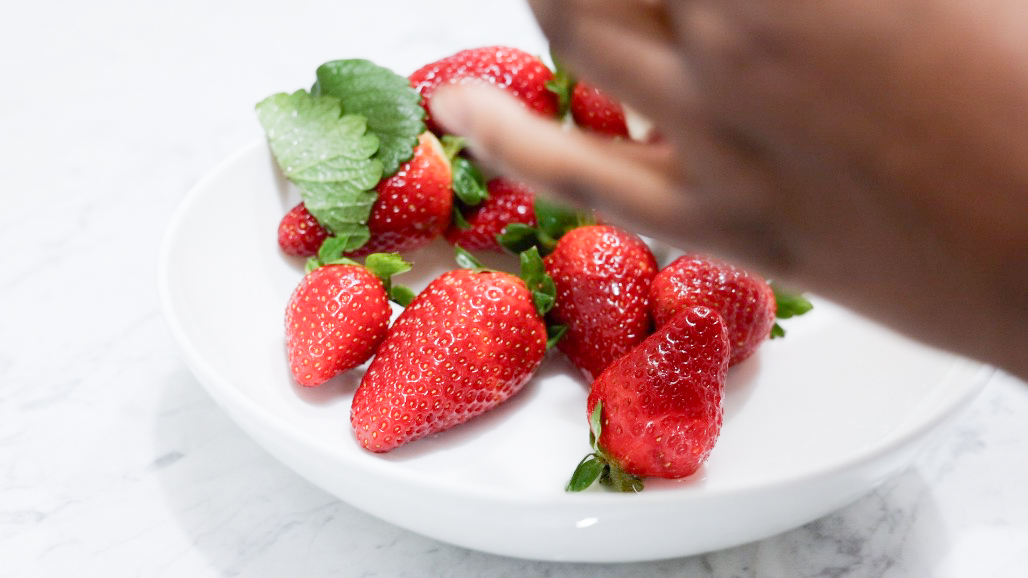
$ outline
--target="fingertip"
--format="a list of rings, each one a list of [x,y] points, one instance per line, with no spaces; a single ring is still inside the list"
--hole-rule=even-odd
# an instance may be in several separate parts
[[[466,87],[455,85],[443,85],[436,89],[429,104],[430,113],[435,122],[442,127],[449,133],[459,135],[464,135],[468,132],[469,126],[466,103],[467,99]]]

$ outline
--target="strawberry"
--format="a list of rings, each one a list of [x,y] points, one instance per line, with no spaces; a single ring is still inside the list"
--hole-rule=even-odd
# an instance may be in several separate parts
[[[690,254],[679,257],[657,274],[650,288],[650,307],[655,324],[659,327],[681,310],[691,306],[704,305],[718,312],[725,320],[731,344],[731,365],[735,365],[750,357],[771,334],[775,323],[777,307],[775,292],[765,279],[731,264],[704,256]]]
[[[592,385],[587,404],[593,452],[580,463],[567,486],[568,491],[581,491],[597,480],[620,491],[640,491],[643,477],[680,478],[693,474],[707,459],[719,436],[723,418],[723,399],[729,352],[727,332],[722,317],[709,308],[699,306],[686,308],[624,356],[612,363]]]
[[[279,223],[278,234],[278,242],[280,247],[286,254],[300,257],[309,257],[314,256],[326,238],[330,236],[330,232],[321,225],[307,210],[302,201],[285,214]]]
[[[369,359],[385,337],[391,313],[389,298],[403,301],[404,289],[391,286],[390,275],[410,269],[410,265],[395,255],[376,254],[368,256],[365,267],[353,261],[334,257],[341,252],[340,241],[333,237],[326,241],[319,251],[319,256],[308,264],[308,271],[290,296],[285,315],[285,337],[290,370],[297,382],[308,387],[320,385],[338,374],[361,364]]]
[[[611,137],[629,138],[629,132],[624,111],[622,105],[600,89],[579,80],[573,87],[570,98],[569,109],[575,124],[589,131]]]
[[[374,203],[367,223],[370,233],[370,240],[362,246],[348,254],[352,256],[359,256],[377,252],[401,252],[420,248],[443,234],[451,218],[453,197],[451,163],[439,140],[432,133],[425,131],[420,136],[412,158],[401,165],[396,173],[380,181],[376,187],[378,197]]]
[[[425,436],[447,430],[493,408],[517,393],[540,365],[548,345],[547,331],[542,314],[552,301],[552,283],[547,283],[538,254],[522,254],[522,278],[504,272],[485,270],[466,253],[458,250],[459,262],[474,268],[448,271],[431,282],[397,318],[365,374],[353,398],[350,419],[360,446],[372,452],[385,452]]]
[[[464,50],[424,66],[410,75],[409,79],[412,87],[421,95],[424,108],[427,112],[434,92],[440,85],[481,81],[495,85],[516,97],[531,110],[548,117],[556,117],[558,109],[557,95],[547,89],[547,83],[553,78],[553,73],[540,58],[518,49],[504,46],[490,46]],[[438,133],[442,130],[434,123],[429,114],[426,118],[426,123],[430,130]]]
[[[476,206],[466,207],[445,233],[445,237],[449,243],[460,246],[468,250],[484,250],[499,251],[503,249],[497,238],[509,224],[517,223],[531,227],[536,227],[536,217],[534,207],[535,192],[527,186],[503,177],[491,179],[486,185],[488,197]]]
[[[612,362],[643,340],[651,330],[649,307],[649,286],[657,271],[656,260],[649,248],[639,237],[616,227],[604,225],[588,225],[573,229],[558,240],[554,251],[544,258],[545,270],[552,277],[557,290],[556,301],[548,317],[554,323],[568,326],[566,334],[557,346],[591,382]]]

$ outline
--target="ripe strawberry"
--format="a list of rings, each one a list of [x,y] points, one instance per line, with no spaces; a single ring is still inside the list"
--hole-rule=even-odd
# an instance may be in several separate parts
[[[348,254],[352,256],[360,256],[378,252],[401,252],[420,248],[443,234],[451,218],[453,193],[452,188],[452,174],[450,161],[440,142],[432,133],[426,131],[420,135],[412,159],[401,165],[396,173],[380,182],[376,187],[378,197],[373,206],[367,223],[371,237],[367,243]]]
[[[656,261],[648,246],[637,236],[616,227],[604,225],[589,225],[572,229],[558,241],[554,250],[544,260],[547,273],[553,278],[557,291],[556,301],[548,317],[553,323],[567,325],[567,332],[557,345],[590,381],[600,374],[612,362],[643,340],[651,330],[649,307],[649,286],[657,271]]]
[[[447,84],[484,81],[503,89],[520,100],[526,106],[544,116],[555,117],[558,109],[557,96],[546,87],[553,76],[552,72],[540,58],[518,49],[504,46],[490,46],[465,50],[424,66],[409,76],[411,85],[423,98],[422,104],[427,112],[434,92],[440,85]],[[440,132],[441,128],[434,124],[429,113],[425,122],[433,132]]]
[[[680,478],[693,474],[706,460],[719,437],[723,418],[723,399],[729,352],[727,333],[722,319],[714,310],[701,306],[686,308],[630,352],[610,365],[592,385],[587,405],[594,451],[580,463],[567,486],[568,491],[581,491],[597,480],[620,491],[641,491],[643,477]]]
[[[308,387],[320,385],[340,373],[357,366],[368,360],[385,337],[391,313],[389,302],[390,294],[400,296],[402,289],[391,287],[390,275],[407,270],[410,266],[395,255],[378,254],[369,256],[364,267],[350,260],[329,257],[342,249],[331,237],[321,248],[318,259],[313,259],[309,271],[291,295],[285,313],[285,335],[290,370],[297,382]]]
[[[307,210],[302,201],[285,214],[279,223],[278,234],[278,244],[285,254],[301,257],[309,257],[314,256],[324,241],[330,234]]]
[[[541,312],[553,299],[539,293],[538,287],[546,284],[537,252],[533,260],[522,257],[523,273],[528,281],[507,273],[476,268],[452,270],[435,279],[413,301],[396,320],[369,367],[352,401],[351,422],[360,445],[371,452],[385,452],[427,435],[447,430],[497,406],[520,390],[540,365],[547,347],[547,330]]]
[[[626,121],[624,110],[621,104],[604,92],[597,88],[584,82],[578,81],[574,86],[571,93],[569,107],[574,122],[579,126],[587,130],[600,134],[612,137],[630,138],[629,132]]]
[[[468,250],[484,250],[499,251],[503,249],[496,238],[509,225],[515,223],[536,227],[536,217],[534,207],[535,192],[526,185],[504,178],[493,178],[486,185],[488,197],[477,206],[465,207],[461,215],[462,221],[453,221],[444,236],[449,243],[460,246]]]
[[[771,286],[761,277],[728,263],[698,255],[686,255],[676,259],[656,275],[650,289],[650,306],[655,325],[659,327],[681,310],[698,305],[704,305],[718,312],[726,322],[732,350],[730,364],[735,365],[751,356],[770,335],[776,319],[776,298]]]

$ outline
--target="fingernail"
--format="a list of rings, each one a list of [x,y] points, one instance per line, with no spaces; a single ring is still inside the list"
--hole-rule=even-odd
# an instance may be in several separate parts
[[[441,86],[433,93],[430,103],[430,109],[433,120],[438,124],[444,127],[449,133],[463,136],[467,134],[469,125],[466,109],[459,94],[459,88],[448,86]]]

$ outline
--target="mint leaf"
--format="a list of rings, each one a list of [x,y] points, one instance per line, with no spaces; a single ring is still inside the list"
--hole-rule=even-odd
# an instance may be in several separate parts
[[[368,134],[366,120],[361,115],[343,115],[340,100],[327,95],[314,96],[302,90],[290,94],[284,93],[273,95],[256,105],[257,113],[276,161],[286,177],[296,185],[309,212],[324,226],[338,236],[348,238],[348,251],[362,245],[370,236],[366,224],[372,204],[377,197],[374,188],[382,177],[382,162],[372,157],[379,148],[379,140],[374,134]]]
[[[421,104],[421,96],[411,87],[408,79],[369,61],[360,59],[328,61],[317,69],[317,80],[311,90],[312,94],[333,96],[339,99],[346,114],[362,114],[367,120],[368,129],[380,138],[381,143],[376,157],[383,163],[383,174],[388,177],[395,173],[401,164],[411,159],[420,134],[425,130],[425,112]]]

